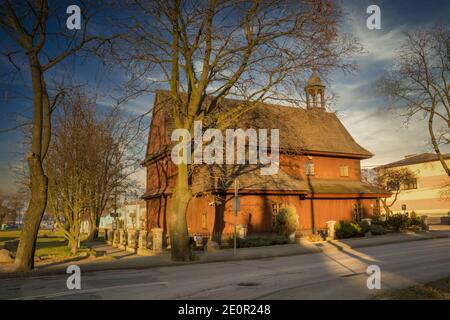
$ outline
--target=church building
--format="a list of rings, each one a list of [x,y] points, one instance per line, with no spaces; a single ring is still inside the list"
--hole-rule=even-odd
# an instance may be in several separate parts
[[[279,171],[273,175],[261,175],[258,167],[254,165],[221,166],[217,165],[198,165],[192,172],[192,188],[194,196],[189,203],[187,217],[189,233],[208,234],[216,238],[232,232],[234,223],[233,202],[236,178],[240,200],[237,224],[246,226],[249,233],[274,231],[274,218],[284,206],[290,205],[296,209],[299,219],[298,236],[310,234],[326,228],[326,222],[332,220],[356,221],[372,215],[377,209],[378,198],[390,196],[384,191],[362,182],[360,162],[374,155],[358,144],[352,137],[335,114],[326,110],[324,97],[325,87],[314,72],[305,86],[307,103],[305,108],[261,103],[242,113],[233,128],[252,129],[279,129]],[[171,100],[167,91],[158,91],[155,98],[146,156],[143,164],[147,170],[146,192],[143,196],[147,204],[147,218],[148,230],[158,226],[168,233],[168,217],[173,187],[176,176],[176,166],[171,160],[171,136],[173,125],[170,115]],[[243,101],[226,99],[220,112],[231,109]]]

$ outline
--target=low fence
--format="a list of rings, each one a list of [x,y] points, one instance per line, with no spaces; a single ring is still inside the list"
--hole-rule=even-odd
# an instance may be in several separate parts
[[[439,217],[427,217],[427,224],[430,225],[450,225],[450,216],[443,216]]]

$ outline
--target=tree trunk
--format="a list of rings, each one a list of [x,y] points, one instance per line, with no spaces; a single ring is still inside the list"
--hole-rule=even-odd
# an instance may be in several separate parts
[[[38,156],[32,154],[27,158],[30,172],[30,181],[31,197],[25,216],[15,260],[15,268],[17,272],[30,271],[34,266],[34,258],[36,241],[41,220],[45,211],[47,202],[47,190],[48,180],[43,170],[41,161]]]
[[[386,214],[386,217],[389,217],[390,215],[390,206],[387,205],[387,201],[388,200],[384,199],[385,200],[381,199],[382,204]]]
[[[96,218],[91,216],[89,220],[89,234],[87,238],[88,241],[92,241],[98,239],[99,227],[99,219]]]
[[[441,153],[438,142],[436,139],[434,132],[433,126],[433,122],[435,111],[435,105],[433,102],[433,105],[431,109],[428,121],[428,129],[433,147],[439,160],[447,175],[450,177],[450,169]]]
[[[98,229],[95,225],[94,227],[90,227],[89,235],[87,236],[86,240],[89,241],[93,241],[98,239],[99,230]]]
[[[192,192],[189,187],[188,174],[188,169],[187,164],[179,164],[177,178],[175,187],[173,191],[169,215],[169,228],[171,243],[171,256],[173,261],[190,261],[191,256],[186,215],[187,213],[187,207],[192,196]]]
[[[75,255],[77,253],[78,249],[78,239],[70,239],[69,242],[68,247],[70,250],[71,255]]]
[[[15,268],[17,272],[30,271],[34,266],[34,258],[36,242],[40,224],[47,205],[48,187],[48,179],[43,170],[43,163],[51,137],[50,130],[50,108],[49,104],[41,67],[36,53],[31,52],[28,56],[31,73],[33,92],[33,123],[31,145],[31,152],[27,155],[27,159],[29,170],[31,195],[28,207],[26,211],[18,248],[15,260]]]

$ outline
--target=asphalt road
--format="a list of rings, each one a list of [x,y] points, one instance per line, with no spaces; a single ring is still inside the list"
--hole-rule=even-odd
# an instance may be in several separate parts
[[[256,260],[199,264],[186,266],[162,267],[139,270],[124,270],[81,273],[81,290],[68,290],[66,284],[68,274],[28,278],[0,279],[0,299],[367,299],[385,290],[405,287],[421,282],[426,282],[450,276],[450,238],[420,241],[416,241],[350,250]],[[381,269],[381,289],[368,290],[366,283],[368,277],[366,270],[369,265],[378,265]]]

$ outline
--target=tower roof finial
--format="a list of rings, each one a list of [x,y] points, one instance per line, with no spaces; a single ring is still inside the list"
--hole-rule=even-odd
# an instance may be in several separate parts
[[[310,77],[307,82],[307,87],[316,86],[322,86],[323,88],[323,85],[320,78],[317,73],[317,69],[315,67],[312,69],[313,71]]]

